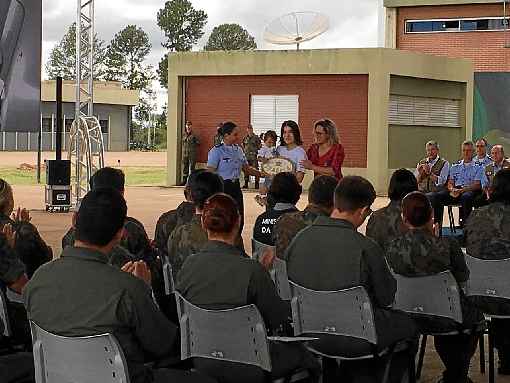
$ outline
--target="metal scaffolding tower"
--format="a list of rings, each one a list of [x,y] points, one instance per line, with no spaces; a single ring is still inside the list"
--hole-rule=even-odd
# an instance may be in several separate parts
[[[93,114],[93,101],[94,41],[94,0],[77,0],[76,39],[76,80],[75,119],[71,127],[68,149],[68,157],[71,161],[72,173],[72,190],[75,207],[79,204],[82,197],[89,189],[89,180],[96,170],[104,166],[104,156],[103,141],[99,122]]]

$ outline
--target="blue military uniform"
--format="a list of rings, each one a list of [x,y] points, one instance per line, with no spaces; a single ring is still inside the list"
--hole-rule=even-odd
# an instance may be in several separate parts
[[[492,159],[487,155],[486,156],[482,158],[478,158],[478,156],[475,156],[473,159],[474,164],[477,166],[481,166],[483,170],[484,168],[492,163]]]
[[[216,145],[209,151],[208,156],[207,166],[214,169],[219,176],[224,180],[224,192],[232,197],[236,200],[241,216],[241,233],[244,223],[244,205],[243,196],[239,181],[240,176],[243,166],[248,164],[246,157],[243,150],[240,146],[235,144],[229,146],[223,143],[219,145]]]

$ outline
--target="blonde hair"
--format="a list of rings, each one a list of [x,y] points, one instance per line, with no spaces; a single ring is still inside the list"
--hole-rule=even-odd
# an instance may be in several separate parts
[[[314,124],[314,131],[317,126],[319,126],[323,128],[331,143],[335,144],[339,144],[339,139],[336,125],[333,120],[326,118],[322,118],[324,119],[317,120]]]
[[[3,212],[10,202],[12,198],[12,188],[9,184],[8,182],[3,179],[0,178],[0,212]]]

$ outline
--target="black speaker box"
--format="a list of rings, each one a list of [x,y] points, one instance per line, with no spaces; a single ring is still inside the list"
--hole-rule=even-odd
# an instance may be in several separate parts
[[[46,184],[54,186],[65,186],[70,185],[71,169],[71,164],[70,160],[46,160]]]

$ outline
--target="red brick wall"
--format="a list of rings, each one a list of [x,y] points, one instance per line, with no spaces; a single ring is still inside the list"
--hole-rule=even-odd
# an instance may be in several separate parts
[[[306,150],[313,141],[312,123],[323,117],[328,117],[334,120],[339,128],[340,139],[345,148],[346,156],[344,167],[366,167],[367,159],[368,103],[368,75],[276,75],[274,76],[225,76],[191,77],[186,80],[186,119],[192,121],[194,132],[201,138],[201,143],[198,161],[205,162],[207,158],[207,153],[211,146],[218,122],[230,120],[243,128],[243,135],[250,118],[250,95],[299,95],[299,126]]]
[[[405,7],[398,9],[397,30],[397,48],[400,49],[421,52],[431,54],[448,56],[456,58],[464,58],[472,60],[475,65],[475,71],[482,72],[505,72],[510,71],[510,48],[505,48],[510,42],[510,31],[460,32],[431,33],[423,34],[405,34],[405,21],[412,19],[427,19],[473,17],[503,17],[503,4],[473,4],[471,5],[439,6]],[[510,12],[510,9],[507,9],[507,17]]]

